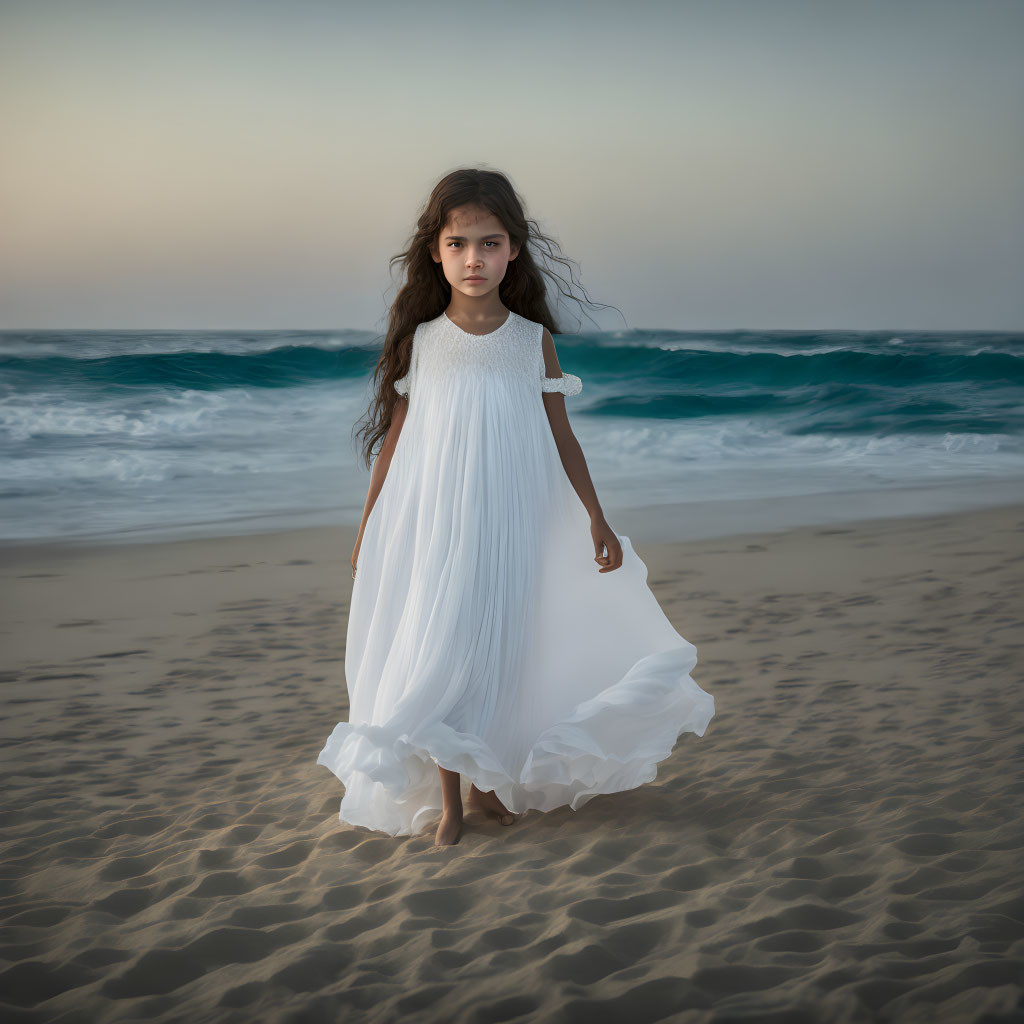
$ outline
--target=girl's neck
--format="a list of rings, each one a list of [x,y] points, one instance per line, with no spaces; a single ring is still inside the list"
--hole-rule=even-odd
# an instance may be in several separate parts
[[[473,304],[453,303],[444,311],[446,316],[456,325],[476,333],[483,333],[494,327],[499,326],[511,315],[510,311],[497,300],[484,307]]]

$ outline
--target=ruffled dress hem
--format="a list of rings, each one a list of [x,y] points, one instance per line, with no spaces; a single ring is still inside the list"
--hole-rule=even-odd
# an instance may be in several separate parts
[[[519,777],[515,779],[483,739],[454,729],[442,722],[428,723],[409,732],[370,724],[338,722],[317,759],[347,786],[338,817],[346,823],[395,836],[420,834],[441,816],[441,793],[437,765],[462,774],[484,792],[492,791],[516,815],[534,809],[544,812],[566,805],[577,811],[595,796],[625,791],[654,780],[658,764],[669,756],[682,733],[691,732],[702,737],[715,711],[714,697],[699,687],[689,674],[696,665],[696,647],[686,642],[679,646],[641,658],[617,683],[577,706],[573,713],[540,734],[526,758]],[[389,827],[383,827],[380,796],[369,783],[378,783],[387,794]]]

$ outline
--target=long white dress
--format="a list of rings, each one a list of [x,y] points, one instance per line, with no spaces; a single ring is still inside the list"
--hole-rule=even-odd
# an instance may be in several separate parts
[[[652,781],[683,731],[702,736],[714,713],[714,699],[691,679],[697,650],[672,627],[647,584],[647,568],[622,534],[623,565],[612,572],[598,573],[588,514],[565,473],[544,408],[542,391],[580,392],[580,377],[545,377],[541,325],[512,312],[498,329],[482,336],[465,332],[443,314],[416,329],[409,373],[394,386],[409,399],[407,414],[384,482],[366,522],[352,591],[344,666],[350,702],[349,720],[337,724],[317,758],[345,784],[340,820],[396,836],[418,834],[439,821],[443,804],[438,765],[460,773],[484,792],[492,790],[513,813],[569,806],[577,811],[595,795],[624,791]]]

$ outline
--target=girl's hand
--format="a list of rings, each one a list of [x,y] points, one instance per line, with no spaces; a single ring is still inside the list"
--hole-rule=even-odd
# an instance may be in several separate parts
[[[356,577],[357,564],[359,551],[361,544],[361,536],[357,541],[351,555],[352,578]]]
[[[602,573],[615,570],[621,566],[623,558],[621,546],[615,533],[604,518],[600,516],[591,520],[591,532],[595,547],[595,559],[602,567],[598,571]]]

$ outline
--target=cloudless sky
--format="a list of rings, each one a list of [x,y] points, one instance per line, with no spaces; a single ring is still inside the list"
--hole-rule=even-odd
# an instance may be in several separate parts
[[[1024,329],[1024,3],[1017,0],[802,0],[422,2],[256,2],[0,0],[0,328],[382,328],[398,279],[388,276],[388,258],[402,249],[433,183],[458,166],[479,166],[506,171],[533,216],[579,266],[592,299],[619,307],[629,328]],[[594,315],[601,327],[625,326],[613,309]]]

